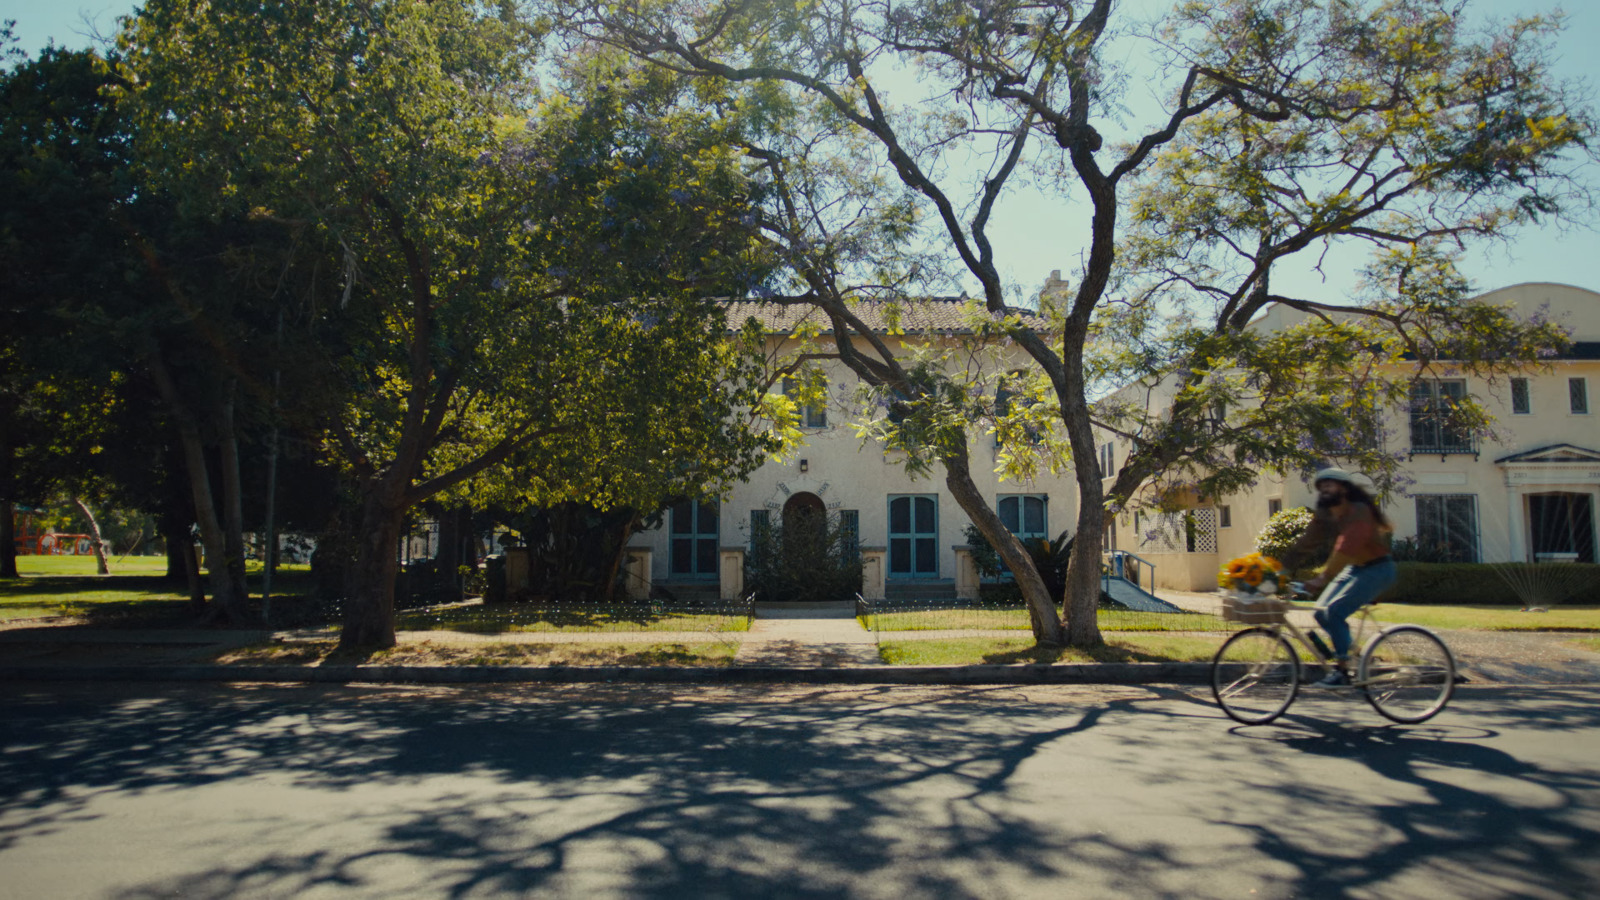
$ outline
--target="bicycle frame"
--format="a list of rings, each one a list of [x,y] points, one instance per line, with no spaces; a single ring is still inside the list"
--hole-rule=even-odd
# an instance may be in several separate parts
[[[1310,633],[1301,629],[1285,617],[1283,622],[1265,624],[1257,627],[1269,628],[1278,633],[1287,633],[1293,643],[1297,643],[1306,649],[1312,661],[1323,670],[1329,670],[1332,657],[1323,653],[1310,637]],[[1364,605],[1351,618],[1356,619],[1355,626],[1352,630],[1351,649],[1362,647],[1370,625],[1373,630],[1373,636],[1382,631],[1383,626],[1377,619],[1370,605]],[[1349,687],[1362,687],[1365,683],[1352,677]]]

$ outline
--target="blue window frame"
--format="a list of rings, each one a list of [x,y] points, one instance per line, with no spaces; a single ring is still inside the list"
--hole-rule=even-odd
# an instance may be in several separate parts
[[[1048,538],[1048,496],[1041,494],[998,495],[997,501],[998,513],[1003,525],[1020,539]]]
[[[938,528],[937,495],[894,495],[889,498],[889,578],[938,578]]]
[[[701,580],[713,580],[718,577],[719,505],[713,501],[682,501],[671,508],[670,569],[672,576]]]

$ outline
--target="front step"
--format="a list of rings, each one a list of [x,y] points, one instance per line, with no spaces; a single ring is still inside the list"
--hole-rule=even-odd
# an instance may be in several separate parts
[[[889,600],[909,601],[916,600],[956,600],[956,585],[952,580],[900,581],[889,580],[885,585],[885,598]]]
[[[700,582],[657,582],[653,585],[652,596],[661,599],[668,599],[679,602],[707,603],[716,602],[722,599],[719,584],[715,582]]]

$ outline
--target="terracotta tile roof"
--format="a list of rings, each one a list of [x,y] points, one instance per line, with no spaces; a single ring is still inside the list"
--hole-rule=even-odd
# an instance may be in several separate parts
[[[906,333],[970,333],[972,309],[967,298],[931,298],[899,303],[898,327]],[[760,301],[730,301],[727,305],[727,319],[730,327],[738,327],[753,316],[768,333],[789,334],[802,322],[820,323],[822,333],[832,333],[828,318],[814,306],[776,304]],[[882,301],[860,301],[851,310],[876,333],[888,332],[886,303]],[[1045,324],[1043,319],[1029,309],[1010,308],[1009,312],[1019,315],[1033,328],[1042,329]]]

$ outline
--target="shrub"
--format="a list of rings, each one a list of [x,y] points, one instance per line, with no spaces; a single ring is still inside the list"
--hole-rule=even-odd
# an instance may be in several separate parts
[[[745,564],[745,584],[764,602],[816,602],[848,599],[862,589],[863,568],[856,534],[841,523],[839,515],[798,517],[788,525],[772,524],[756,528]]]
[[[1066,574],[1073,544],[1072,538],[1065,529],[1054,541],[1034,537],[1021,541],[1053,598],[1059,599],[1065,592]],[[965,529],[966,540],[971,552],[975,568],[981,576],[992,578],[1007,574],[998,553],[976,527],[969,524]]]
[[[1271,517],[1258,535],[1255,548],[1262,555],[1276,559],[1283,559],[1291,548],[1309,528],[1313,518],[1313,512],[1306,506],[1282,510]]]
[[[1452,605],[1546,605],[1557,602],[1572,605],[1600,605],[1600,565],[1586,564],[1482,563],[1449,563],[1399,562],[1397,583],[1383,595],[1382,600],[1406,603]],[[1520,591],[1512,585],[1524,585],[1527,589]]]

